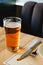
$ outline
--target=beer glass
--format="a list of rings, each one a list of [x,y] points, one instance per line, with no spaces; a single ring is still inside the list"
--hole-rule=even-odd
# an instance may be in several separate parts
[[[3,19],[4,29],[5,27],[5,32],[6,36],[5,34],[6,38],[6,47],[11,51],[17,51],[19,48],[20,40],[20,36],[21,24],[21,18],[17,17],[7,17]]]

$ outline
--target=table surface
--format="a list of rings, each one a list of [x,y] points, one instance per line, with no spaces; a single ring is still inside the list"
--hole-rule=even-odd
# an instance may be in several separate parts
[[[5,35],[5,31],[3,27],[0,27],[0,65],[4,65],[3,62],[9,58],[15,53],[13,52],[11,52],[7,50],[6,46]],[[21,32],[20,43],[21,46],[24,44],[30,43],[34,40],[40,37],[36,37],[28,34],[22,33]],[[33,58],[34,57],[29,56],[29,65],[43,65],[43,58],[41,58],[39,54],[38,55]],[[42,40],[43,42],[43,38],[39,38]]]

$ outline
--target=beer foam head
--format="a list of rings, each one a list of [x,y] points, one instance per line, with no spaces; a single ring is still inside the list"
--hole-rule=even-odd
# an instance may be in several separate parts
[[[6,22],[4,25],[4,27],[11,28],[21,27],[21,23],[19,22]]]

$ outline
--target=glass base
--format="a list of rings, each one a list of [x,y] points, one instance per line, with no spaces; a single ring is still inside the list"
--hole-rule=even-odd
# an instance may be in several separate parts
[[[14,52],[18,51],[19,47],[7,47],[8,50]]]

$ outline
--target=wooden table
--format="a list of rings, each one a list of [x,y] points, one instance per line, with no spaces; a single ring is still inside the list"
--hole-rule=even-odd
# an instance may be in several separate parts
[[[5,32],[4,28],[0,27],[0,65],[5,65],[2,63],[14,54],[14,52],[11,52],[6,49],[5,42],[6,44],[5,39]],[[21,33],[20,44],[22,46],[24,44],[30,43],[37,38],[39,38],[34,36],[27,34]],[[34,57],[29,56],[29,65],[43,65],[43,58],[41,58],[39,54],[38,55],[33,58]],[[43,38],[40,38],[42,40],[43,42]]]

